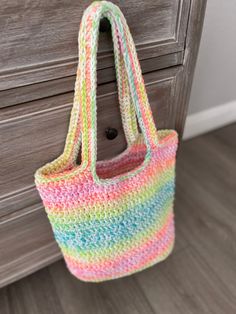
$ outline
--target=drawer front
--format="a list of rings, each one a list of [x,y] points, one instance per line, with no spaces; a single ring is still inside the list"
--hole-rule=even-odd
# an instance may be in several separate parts
[[[62,152],[68,126],[73,97],[73,93],[65,94],[6,108],[1,110],[0,131],[2,139],[2,158],[4,162],[0,163],[2,183],[0,187],[1,194],[0,199],[0,257],[0,285],[4,285],[36,270],[58,259],[61,255],[52,235],[51,229],[39,197],[34,185],[34,173],[37,168],[57,157]],[[122,152],[125,148],[126,144],[120,116],[118,100],[115,83],[101,85],[98,90],[98,159],[110,158]],[[144,77],[147,90],[155,121],[158,129],[167,128],[175,128],[175,123],[180,109],[176,102],[176,88],[181,80],[182,66],[146,74]],[[105,130],[108,126],[118,129],[118,136],[113,140],[108,140],[105,135]]]
[[[60,251],[55,241],[54,241],[50,225],[47,219],[46,215],[43,211],[42,207],[36,206],[31,208],[31,210],[27,212],[21,212],[11,217],[11,215],[2,223],[0,218],[0,287],[29,274],[46,265],[55,261],[61,257]]]
[[[28,102],[39,99],[57,95],[74,91],[74,85],[76,77],[74,76],[70,76],[48,81],[18,87],[1,91],[0,92],[0,108],[7,107],[14,105]],[[184,51],[169,54],[162,56],[149,59],[141,60],[140,63],[143,74],[174,66],[179,65],[183,63]],[[114,65],[113,67],[104,68],[97,71],[97,75],[98,85],[99,85],[115,81],[116,78]],[[26,74],[25,77],[20,78],[25,82],[28,77]]]
[[[2,137],[2,157],[5,162],[0,164],[3,184],[0,189],[1,193],[1,205],[0,216],[8,214],[13,211],[30,206],[35,202],[39,201],[38,195],[35,191],[33,183],[33,177],[35,170],[44,164],[56,158],[62,152],[68,126],[70,112],[72,104],[73,94],[70,93],[34,102],[24,104],[14,107],[9,107],[1,110],[0,132]],[[115,90],[116,86],[114,83],[102,85],[98,90],[98,159],[106,158],[110,158],[122,152],[126,148],[126,143],[123,131],[119,109],[117,93]],[[175,103],[175,87],[178,76],[181,71],[182,67],[178,67],[161,71],[145,75],[146,86],[155,121],[158,128],[175,128],[175,121],[178,109]],[[108,126],[118,130],[118,136],[113,140],[108,140],[105,135],[105,130]]]
[[[85,0],[78,1],[74,0],[62,1],[50,0],[33,1],[19,0],[10,0],[1,2],[0,25],[1,31],[0,44],[0,53],[1,57],[0,64],[0,90],[4,90],[35,83],[71,76],[76,72],[77,58],[77,38],[79,25],[83,11],[92,2]],[[184,44],[186,32],[190,0],[153,0],[137,1],[132,0],[128,1],[112,1],[119,6],[125,15],[136,45],[139,57],[142,60],[172,53],[184,50]],[[101,33],[99,48],[99,65],[100,69],[109,67],[113,64],[111,54],[112,50],[110,33]]]
[[[40,199],[34,185],[34,174],[37,168],[59,156],[63,150],[72,105],[75,76],[78,61],[77,40],[79,24],[83,11],[92,2],[87,0],[50,1],[5,0],[1,1],[0,21],[1,34],[0,41],[0,111],[1,172],[0,193],[0,286],[20,278],[60,258],[60,254]],[[115,0],[125,14],[135,42],[157,128],[175,128],[181,136],[186,116],[190,91],[203,23],[206,0],[173,0],[121,1]],[[126,146],[119,110],[115,81],[114,63],[111,42],[111,33],[100,33],[98,59],[98,159],[109,158],[122,152]],[[118,129],[118,135],[113,141],[106,139],[105,130],[108,126]]]

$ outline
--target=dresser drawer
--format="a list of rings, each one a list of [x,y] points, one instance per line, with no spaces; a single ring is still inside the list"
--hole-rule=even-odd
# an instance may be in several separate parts
[[[4,243],[0,244],[4,249],[0,253],[4,257],[0,259],[0,285],[11,281],[11,272],[14,267],[15,278],[33,271],[51,262],[60,257],[59,251],[55,242],[38,194],[34,185],[34,174],[36,169],[59,156],[63,149],[72,105],[73,92],[5,108],[1,110],[0,133],[2,137],[2,157],[5,162],[0,164],[2,179],[0,202],[0,237]],[[150,73],[144,76],[146,86],[155,121],[158,129],[167,128],[175,128],[181,132],[181,126],[176,125],[180,108],[176,102],[176,87],[181,79],[183,68],[179,66],[164,70]],[[126,144],[120,116],[117,92],[115,82],[99,86],[98,91],[98,159],[108,159],[122,152],[125,148]],[[118,136],[112,140],[108,140],[104,134],[107,127],[117,128]]]
[[[0,263],[0,287],[7,284],[12,281],[22,277],[22,275],[26,275],[56,260],[61,257],[60,251],[53,237],[52,231],[46,215],[43,210],[42,206],[29,207],[27,211],[22,211],[13,215],[9,215],[4,221],[0,217],[0,257],[1,255]]]
[[[14,105],[28,102],[39,99],[66,93],[73,92],[76,77],[74,75],[65,77],[44,82],[37,83],[0,91],[0,109],[4,107],[8,107]],[[143,74],[178,65],[183,64],[183,59],[184,53],[182,50],[181,52],[169,54],[149,59],[141,60],[140,62]],[[107,68],[101,69],[97,71],[98,85],[99,85],[115,81],[116,78],[114,65]]]
[[[44,164],[56,158],[62,152],[67,130],[72,103],[73,93],[69,93],[41,100],[3,109],[1,113],[0,131],[2,138],[2,157],[5,163],[0,165],[3,168],[1,172],[4,184],[1,187],[2,207],[0,211],[0,216],[25,207],[39,201],[38,195],[35,191],[33,184],[33,177],[35,170]],[[106,158],[110,158],[122,152],[126,148],[126,143],[122,127],[115,82],[101,86],[98,90],[98,159]],[[175,103],[175,91],[176,81],[179,79],[182,68],[177,67],[161,71],[150,73],[144,76],[148,94],[154,117],[156,124],[159,129],[166,128],[176,128],[175,123],[179,107]],[[113,140],[108,140],[105,135],[105,131],[107,127],[117,128],[118,132],[118,136]],[[177,127],[179,132],[181,129]]]
[[[0,44],[0,128],[1,156],[0,171],[1,175],[0,192],[0,287],[22,277],[52,262],[61,257],[42,204],[34,184],[34,173],[38,168],[62,154],[72,106],[75,77],[78,59],[77,39],[80,20],[84,9],[92,2],[87,0],[45,1],[10,0],[1,2],[0,23],[1,31]],[[176,129],[181,138],[187,111],[189,96],[200,39],[206,0],[156,0],[138,1],[131,0],[127,1],[112,1],[120,6],[125,15],[135,42],[155,122],[158,129],[167,128]],[[120,115],[116,88],[114,64],[110,32],[100,33],[98,57],[98,159],[108,159],[122,152],[126,146]],[[118,136],[112,140],[105,138],[106,127],[117,128]]]
[[[76,72],[78,50],[77,43],[78,30],[83,10],[92,2],[87,0],[79,1],[70,0],[66,1],[44,0],[39,1],[11,0],[1,3],[0,24],[1,31],[0,44],[0,90],[3,90],[70,76]],[[151,58],[185,50],[184,47],[190,0],[155,0],[137,1],[131,0],[129,1],[114,1],[124,13],[134,39],[140,60]],[[113,64],[111,37],[110,32],[100,33],[99,55],[99,69],[108,68]]]

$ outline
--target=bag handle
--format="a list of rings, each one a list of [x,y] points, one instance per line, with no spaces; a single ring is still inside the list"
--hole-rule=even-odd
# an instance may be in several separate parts
[[[156,130],[146,92],[134,44],[127,25],[121,12],[117,6],[109,2],[103,1],[94,3],[86,10],[82,20],[82,25],[79,36],[80,42],[80,47],[82,47],[82,53],[83,57],[79,65],[81,71],[79,86],[81,98],[81,116],[82,138],[82,163],[85,162],[95,175],[96,169],[97,147],[96,102],[96,88],[97,84],[96,79],[97,54],[99,22],[102,17],[108,17],[112,26],[112,30],[118,38],[123,56],[131,94],[142,133],[149,153],[153,146],[157,144]]]
[[[124,131],[128,146],[132,144],[139,134],[138,130],[135,110],[130,93],[128,79],[126,71],[123,57],[121,51],[119,43],[118,38],[113,30],[112,32],[113,43],[114,51],[115,63],[116,73],[118,88],[118,93],[122,123]],[[114,30],[114,25],[111,29]]]
[[[134,105],[139,124],[147,147],[147,153],[150,153],[152,148],[157,145],[157,137],[156,130],[146,92],[134,44],[124,17],[118,7],[111,3],[106,1],[95,2],[88,7],[83,16],[79,34],[79,44],[80,54],[75,91],[75,96],[74,105],[72,110],[71,127],[70,131],[68,135],[67,142],[73,144],[80,141],[80,130],[82,137],[82,165],[91,169],[94,175],[96,171],[97,148],[96,101],[96,88],[97,84],[96,77],[97,53],[99,26],[100,19],[104,16],[108,18],[112,26],[113,38],[117,37],[122,54],[132,101]],[[81,117],[81,129],[75,125],[79,120],[79,113]],[[78,145],[75,145],[75,149],[73,155],[78,152]]]
[[[123,58],[120,54],[119,66],[116,71],[117,74],[118,92],[120,108],[120,110],[122,121],[122,125],[124,130],[125,136],[128,146],[132,144],[137,138],[139,133],[138,128],[135,109],[130,92],[129,85]],[[116,53],[114,53],[115,57],[116,59]],[[120,75],[119,79],[118,75]]]
[[[132,144],[137,137],[139,133],[137,125],[136,115],[135,110],[130,93],[128,79],[125,67],[123,58],[117,36],[112,32],[113,45],[115,61],[115,65],[116,75],[118,87],[118,95],[120,107],[120,111],[122,120],[122,124],[128,146]],[[79,93],[80,65],[79,65],[77,70],[77,74],[76,78],[75,87],[74,99],[69,128],[64,151],[64,154],[66,154],[66,160],[68,160],[69,167],[75,165],[77,157],[81,142],[81,131],[79,119],[80,115]],[[82,51],[81,45],[79,45],[79,51]],[[80,53],[80,59],[83,53]],[[81,26],[82,28],[82,21]]]

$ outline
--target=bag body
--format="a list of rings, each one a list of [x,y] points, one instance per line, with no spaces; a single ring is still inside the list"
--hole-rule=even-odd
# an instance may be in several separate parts
[[[177,133],[173,130],[156,130],[145,88],[134,44],[124,17],[118,7],[108,1],[99,1],[91,4],[85,11],[81,22],[79,36],[79,60],[73,105],[68,133],[63,154],[55,160],[39,169],[35,175],[35,183],[42,199],[56,239],[64,256],[67,266],[71,273],[81,280],[97,282],[125,276],[141,270],[165,259],[171,253],[174,243],[174,219],[173,210],[175,179],[175,158],[178,141]],[[128,147],[123,153],[109,160],[97,161],[96,82],[96,61],[100,18],[107,17],[111,23],[121,116]],[[81,148],[81,163],[77,165],[77,157]],[[137,120],[141,131],[138,130]]]

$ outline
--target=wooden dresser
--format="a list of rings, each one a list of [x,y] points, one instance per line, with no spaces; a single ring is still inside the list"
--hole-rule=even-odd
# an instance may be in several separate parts
[[[0,166],[1,176],[0,199],[0,287],[37,270],[61,257],[58,247],[53,238],[51,229],[34,185],[34,173],[37,168],[58,156],[62,151],[66,135],[73,96],[73,92],[77,62],[77,36],[81,17],[84,10],[91,2],[86,0],[49,1],[45,0],[28,1],[24,0],[12,0],[1,3],[0,22],[1,33],[0,42],[0,109],[1,162]],[[158,129],[165,128],[174,128],[182,135],[187,110],[190,91],[203,23],[206,0],[130,0],[126,1],[112,1],[118,4],[125,15],[136,45],[150,101]],[[126,145],[122,129],[117,97],[110,31],[100,33],[98,60],[98,159],[111,157],[123,151]],[[112,140],[107,139],[105,131],[108,127],[118,129],[118,135]]]

